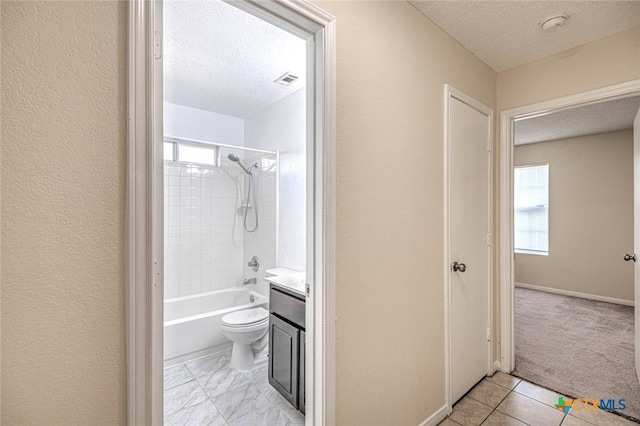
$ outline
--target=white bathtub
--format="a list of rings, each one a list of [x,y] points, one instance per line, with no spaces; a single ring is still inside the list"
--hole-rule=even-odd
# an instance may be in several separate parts
[[[225,315],[234,311],[256,307],[267,307],[268,301],[266,297],[256,292],[241,288],[230,288],[222,290],[165,300],[164,305],[164,361],[165,367],[186,361],[231,347],[231,343],[223,334],[219,320]],[[250,296],[254,296],[254,302],[250,301]]]

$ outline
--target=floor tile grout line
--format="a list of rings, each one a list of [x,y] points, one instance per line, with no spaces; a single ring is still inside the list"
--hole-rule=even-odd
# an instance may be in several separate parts
[[[209,400],[216,409],[225,422],[225,424],[230,425],[230,420],[228,419],[227,418],[216,404],[213,399],[213,398],[204,388],[200,382],[196,379],[196,381],[198,381],[199,386],[202,388],[206,395],[208,400]]]
[[[207,401],[211,403],[227,426],[231,426],[230,422],[215,403],[213,399],[218,396],[212,397],[206,389],[202,382],[198,378],[191,369],[187,366],[185,361],[183,364],[187,370],[191,375],[192,379],[179,385],[173,386],[164,390],[172,389],[176,387],[190,383],[195,381],[200,390],[203,391],[206,397],[201,403]],[[262,363],[249,370],[239,370],[238,372],[247,379],[246,385],[255,386],[260,396],[268,392],[262,389],[254,380],[252,373],[254,369],[263,368]],[[272,408],[276,409],[279,414],[289,423],[298,424],[299,419],[292,419],[287,413],[284,407],[276,403]],[[232,387],[219,394],[221,395],[230,390],[236,389],[237,387]],[[243,386],[238,384],[237,389],[239,389]],[[184,407],[180,410],[189,408],[190,407]],[[198,359],[207,358],[207,356],[205,356]],[[218,354],[212,354],[210,356],[214,356]]]
[[[222,418],[224,420],[225,424],[229,425],[229,423],[227,419],[219,408],[212,399],[208,392],[204,389],[203,385],[196,379],[195,379],[198,384],[202,390],[205,394],[207,398],[215,408]]]
[[[489,417],[491,417],[492,414],[497,411],[502,414],[512,418],[528,426],[532,426],[528,423],[524,422],[524,421],[513,416],[498,410],[497,409],[502,402],[512,393],[515,392],[515,387],[518,385],[516,384],[505,396],[496,406],[489,414],[480,424],[480,425],[484,424]],[[507,389],[509,388],[504,388]]]
[[[543,402],[536,399],[527,395],[522,394],[518,392],[515,392],[515,386],[513,391],[519,395],[520,395],[531,400],[532,401],[539,403],[547,407],[551,408],[551,407]],[[563,421],[567,414],[563,412],[563,417],[561,421],[558,426],[561,426]],[[522,381],[524,379],[521,379],[521,383]]]
[[[192,381],[196,380],[197,381],[197,379],[193,378],[191,379],[186,381],[179,384],[164,388],[163,389],[163,393],[165,393],[167,391],[191,382]]]
[[[519,380],[512,388],[510,388],[499,383],[491,379],[495,376],[486,376],[486,380],[491,383],[501,387],[510,391],[512,391],[516,389],[514,388],[518,386],[523,379],[520,378],[515,376],[510,376],[516,378]]]
[[[462,396],[456,403],[456,404],[463,399],[467,397],[491,409],[492,410],[485,419],[482,420],[481,424],[496,410],[498,405],[509,395],[522,380],[521,378],[512,388],[508,388],[493,381],[488,379],[492,378],[499,372],[495,372],[493,376],[486,376],[472,387],[469,391]],[[480,401],[470,396],[470,394],[476,386],[478,386],[483,380],[487,380],[491,383],[499,386],[510,391],[507,394],[498,404],[495,408]],[[453,412],[446,417],[450,418]]]
[[[194,379],[200,388],[204,393],[206,395],[206,399],[213,405],[220,415],[226,424],[229,425],[229,422],[217,405],[215,403],[212,398],[202,384],[198,379],[194,373],[189,367],[186,362],[182,364],[187,369]],[[212,357],[218,355],[223,352],[219,352],[221,353],[212,354],[198,358],[194,361],[200,360],[208,357]]]
[[[501,400],[496,406],[496,407],[492,407],[476,399],[469,395],[467,395],[469,398],[486,406],[490,408],[491,408],[491,410],[489,414],[481,421],[480,425],[482,425],[496,410],[498,405],[503,401]],[[506,395],[508,396],[510,392]]]
[[[522,383],[529,383],[537,387],[562,395],[555,391],[536,384],[523,379],[521,377],[508,375],[520,380],[511,388],[507,388],[507,387],[487,378],[490,383],[497,385],[509,391],[493,408],[489,405],[477,399],[470,395],[472,390],[483,381],[479,382],[456,403],[467,397],[472,400],[482,405],[491,409],[490,413],[481,421],[480,425],[485,424],[488,418],[497,411],[501,414],[514,419],[526,425],[530,426],[528,423],[512,415],[499,410],[498,408],[513,392],[532,401],[541,404],[546,407],[552,408],[554,407],[532,396],[517,391],[516,388]],[[569,416],[570,416],[591,425],[595,426],[594,424],[579,417],[574,416],[569,413],[563,412],[562,418],[559,424],[561,426]],[[461,424],[451,417],[453,413],[446,417],[447,418],[457,425]],[[621,417],[626,420],[633,423],[637,423],[630,419],[628,419],[624,416],[619,415],[618,417]],[[611,414],[618,414],[616,413],[612,413],[606,410],[602,410]]]
[[[492,410],[489,414],[480,424],[484,424],[489,417],[496,411],[500,412],[502,414],[512,418],[524,424],[529,425],[529,424],[518,418],[511,415],[498,410],[498,408],[502,403],[506,399],[513,393],[515,393],[522,396],[551,408],[551,407],[543,402],[538,400],[534,398],[516,391],[517,386],[524,381],[521,377],[517,379],[521,379],[510,389],[497,383],[490,381],[492,383],[502,387],[502,388],[510,390],[509,391]],[[486,406],[491,407],[474,398],[470,394],[471,390],[470,393],[464,396],[469,396],[469,398]],[[562,424],[568,414],[563,412],[563,417],[561,421],[558,426]]]
[[[508,388],[499,384],[492,380],[488,380],[489,383],[496,384],[496,385],[508,390],[508,393],[497,403],[495,407],[492,407],[488,406],[493,409],[492,410],[489,414],[480,424],[481,425],[495,412],[500,404],[513,392],[514,392],[515,388],[522,380],[515,384],[512,388]],[[470,398],[478,402],[482,403],[471,396],[469,395]],[[489,377],[495,377],[495,373],[494,376],[486,376]],[[506,413],[502,413],[500,410],[499,412],[506,415]],[[482,381],[477,384],[474,387],[481,383]],[[471,390],[469,393],[470,394]]]
[[[520,379],[520,383],[524,382],[529,383],[542,389],[555,393],[559,396],[570,398],[572,400],[577,399],[571,396],[565,395],[552,389],[538,384],[525,379],[518,376],[512,376]],[[549,405],[545,403],[527,395],[516,391],[514,386],[513,391],[523,396],[543,404],[549,406]],[[596,426],[592,423],[575,416],[571,416],[583,421],[591,425]],[[562,425],[562,423],[570,413],[563,413],[563,417],[562,422],[559,424]]]

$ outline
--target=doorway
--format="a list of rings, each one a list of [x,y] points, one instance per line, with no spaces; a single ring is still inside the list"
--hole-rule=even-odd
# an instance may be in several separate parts
[[[163,11],[161,2],[130,2],[130,114],[129,153],[127,263],[128,313],[128,366],[129,422],[133,424],[162,424],[163,309],[164,299],[163,177],[162,168],[164,133],[162,115],[163,35]],[[309,72],[306,94],[306,160],[306,250],[305,273],[302,278],[306,310],[306,420],[307,424],[331,422],[333,418],[334,380],[333,363],[333,330],[331,322],[324,319],[333,317],[334,304],[335,174],[334,145],[335,133],[334,18],[318,9],[294,2],[284,5],[274,2],[229,2],[244,12],[301,38],[306,44],[306,68]],[[272,158],[275,151],[258,148],[251,152],[262,156],[254,161],[264,168],[277,161]],[[167,141],[191,148],[202,148],[202,139],[182,137]],[[227,155],[231,163],[242,163],[248,171],[254,171],[238,153],[232,152]],[[217,152],[212,161],[220,161],[222,152]],[[255,221],[246,225],[250,229],[255,228]],[[249,211],[251,206],[247,205],[238,210]],[[198,160],[210,157],[199,153]]]
[[[306,101],[307,41],[221,0],[203,2],[163,1],[163,24],[164,285],[164,425],[197,424],[304,424],[305,398],[285,398],[291,395],[273,386],[270,365],[288,355],[297,362],[306,343],[303,339],[286,353],[277,352],[283,344],[275,343],[269,326],[274,303],[270,295],[272,286],[306,282],[306,257],[314,254],[307,251],[306,211],[309,206],[305,182],[313,172],[313,164],[307,164]],[[294,378],[288,386],[296,388],[305,375],[300,361],[285,371]],[[305,315],[304,291],[299,295]]]
[[[500,302],[501,355],[500,359],[502,371],[511,372],[514,366],[514,343],[513,334],[514,312],[513,306],[514,294],[514,249],[513,226],[514,221],[513,208],[513,176],[514,164],[513,153],[515,120],[554,112],[585,105],[639,95],[640,91],[640,79],[631,82],[531,105],[501,112],[500,169],[500,220],[499,224],[500,234],[499,260],[500,268]]]
[[[540,158],[522,157],[540,149],[530,149],[520,152],[520,156],[515,158],[514,142],[517,126],[529,120],[546,120],[557,114],[570,114],[574,111],[582,111],[586,113],[589,109],[605,102],[624,101],[640,94],[640,80],[502,112],[501,117],[501,146],[500,169],[501,173],[500,192],[500,256],[501,342],[501,369],[506,372],[512,372],[516,368],[515,349],[515,313],[516,281],[529,279],[534,276],[524,269],[534,263],[541,263],[551,253],[561,251],[561,239],[556,227],[555,235],[548,234],[559,224],[550,223],[546,228],[547,220],[519,218],[521,225],[528,220],[530,224],[544,225],[545,231],[527,226],[518,226],[519,235],[514,235],[515,215],[525,216],[533,214],[540,216],[548,214],[549,210],[554,209],[553,202],[537,202],[533,209],[515,202],[514,197],[514,166],[530,166],[517,170],[521,180],[518,187],[531,178],[551,187],[555,179],[561,178],[564,172],[574,166],[577,161],[566,165],[550,164]],[[563,295],[585,297],[591,291],[580,291],[576,289],[572,291],[552,289],[547,276],[546,283],[531,287],[531,283],[521,283],[520,298],[526,292],[534,292],[529,295],[543,298],[542,304],[554,303],[548,300],[549,294],[554,293]],[[594,297],[601,302],[619,303],[634,296],[620,294],[602,295]],[[618,268],[627,266],[623,260],[624,250],[631,250],[631,248],[618,248],[622,253],[607,253],[615,261],[619,260]],[[519,261],[524,268],[520,271],[518,280],[515,276],[515,262],[518,256],[529,258]],[[549,179],[538,179],[543,175],[533,169],[541,169],[547,167],[544,174]],[[577,249],[576,255],[584,255],[583,243]],[[526,233],[539,235],[527,240]],[[598,136],[588,140],[596,144]],[[514,205],[521,210],[514,214]],[[622,137],[617,134],[611,134],[611,138]],[[578,397],[587,397],[587,395],[571,395]],[[551,148],[543,150],[548,154]],[[570,161],[572,155],[565,155]],[[630,190],[626,197],[631,197]],[[547,267],[547,272],[554,268]],[[627,236],[631,232],[627,228]]]
[[[605,395],[627,400],[624,414],[638,416],[635,401],[640,401],[640,384],[626,379],[634,368],[633,304],[634,296],[633,262],[624,262],[623,255],[633,248],[633,139],[632,121],[640,107],[640,97],[629,97],[566,110],[516,122],[514,155],[515,337],[515,375],[566,396]]]

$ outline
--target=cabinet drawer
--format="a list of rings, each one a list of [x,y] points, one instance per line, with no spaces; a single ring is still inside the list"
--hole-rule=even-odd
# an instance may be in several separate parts
[[[270,307],[270,312],[295,324],[305,329],[305,301],[297,298],[272,287],[270,290],[270,297],[269,301]]]

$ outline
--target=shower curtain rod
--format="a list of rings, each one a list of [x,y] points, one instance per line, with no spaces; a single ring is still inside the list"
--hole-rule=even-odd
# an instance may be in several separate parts
[[[207,141],[200,140],[194,139],[189,139],[170,136],[165,136],[164,139],[165,142],[181,143],[185,143],[195,145],[215,146],[225,148],[237,149],[247,151],[276,155],[278,151],[271,151],[251,148],[240,146]]]

